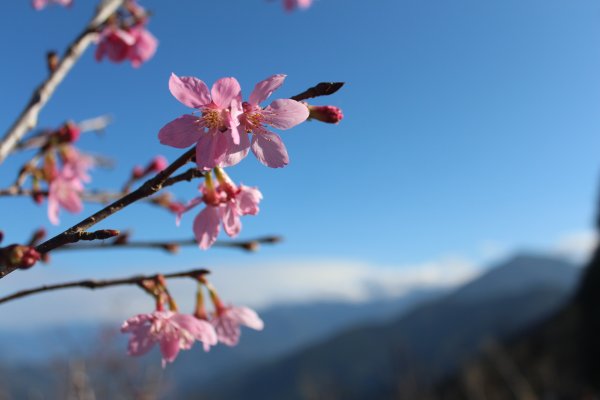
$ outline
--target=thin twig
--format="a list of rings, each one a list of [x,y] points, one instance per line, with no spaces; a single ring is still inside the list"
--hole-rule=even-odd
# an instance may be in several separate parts
[[[49,100],[56,89],[66,76],[90,44],[94,41],[99,27],[123,4],[124,0],[104,0],[100,5],[95,15],[84,30],[67,49],[55,70],[52,71],[49,76],[34,92],[28,103],[17,119],[6,133],[0,142],[0,165],[10,153],[25,134],[36,126],[38,117],[41,110]]]
[[[315,86],[310,88],[303,92],[290,98],[294,100],[300,101],[321,96],[331,95],[338,91],[344,84],[344,82],[321,82]]]
[[[159,275],[139,275],[126,278],[102,280],[85,280],[49,285],[45,285],[30,289],[18,291],[8,296],[0,297],[0,304],[35,294],[40,293],[71,288],[80,288],[95,289],[123,285],[136,285],[145,280],[151,280],[156,279]],[[208,269],[196,269],[192,270],[161,275],[167,278],[193,278],[210,273]]]
[[[180,246],[198,246],[196,239],[191,239],[164,241],[120,241],[118,236],[114,241],[108,242],[81,243],[65,245],[55,249],[55,251],[101,250],[108,249],[142,249],[146,248],[164,250],[170,252],[176,252]],[[266,236],[259,238],[241,241],[217,241],[212,247],[236,248],[247,251],[257,251],[261,244],[275,244],[284,240],[279,236]]]

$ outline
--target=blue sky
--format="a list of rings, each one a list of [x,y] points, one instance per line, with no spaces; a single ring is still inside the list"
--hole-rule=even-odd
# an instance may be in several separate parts
[[[80,120],[108,113],[116,119],[102,138],[87,134],[79,143],[83,150],[112,155],[117,163],[114,170],[95,172],[92,187],[119,187],[133,166],[161,153],[172,161],[181,151],[159,145],[156,132],[166,123],[189,110],[171,96],[167,87],[169,73],[196,76],[210,84],[222,76],[236,76],[247,96],[256,82],[274,73],[287,73],[287,82],[273,97],[289,97],[320,81],[344,81],[348,83],[337,95],[316,100],[315,104],[338,104],[346,117],[337,127],[311,121],[281,134],[292,158],[289,167],[273,171],[259,164],[252,155],[230,171],[231,177],[248,185],[259,186],[265,197],[258,217],[245,217],[241,238],[277,233],[286,237],[284,244],[250,255],[224,250],[205,252],[190,248],[177,257],[147,252],[79,253],[55,255],[52,266],[71,277],[119,275],[142,271],[169,271],[203,265],[212,266],[294,262],[298,260],[343,260],[386,266],[413,265],[454,254],[478,262],[485,260],[486,249],[547,249],[567,233],[589,230],[594,218],[600,156],[600,4],[594,1],[510,0],[484,2],[473,0],[381,0],[375,1],[319,0],[306,12],[284,13],[278,1],[249,0],[211,1],[181,0],[174,2],[147,0],[141,3],[155,13],[148,27],[160,41],[157,56],[137,70],[126,64],[96,63],[90,48],[40,115],[40,127],[52,127],[67,119]],[[73,8],[51,7],[39,13],[31,9],[28,1],[20,0],[3,7],[0,35],[5,38],[0,45],[4,60],[0,77],[0,127],[8,127],[46,73],[43,54],[51,48],[62,51],[92,13],[94,1],[76,0]],[[104,228],[133,229],[137,239],[181,238],[191,236],[192,214],[176,229],[171,215],[140,204],[99,225]],[[84,217],[63,214],[61,227],[50,227],[43,208],[23,200],[1,199],[0,226],[11,243],[25,239],[33,228],[43,224],[54,235]],[[15,157],[0,167],[0,185],[8,186],[23,158]],[[195,183],[174,190],[186,200],[196,195]],[[4,293],[11,279],[2,282]],[[96,210],[89,204],[83,213]]]

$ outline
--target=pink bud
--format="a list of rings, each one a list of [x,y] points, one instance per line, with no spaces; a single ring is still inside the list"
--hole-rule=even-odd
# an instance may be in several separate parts
[[[35,203],[38,204],[38,205],[43,203],[44,199],[44,195],[38,190],[34,190],[32,194],[32,198]]]
[[[336,124],[340,122],[343,118],[343,114],[340,108],[333,106],[313,106],[309,105],[309,118],[318,120],[327,123],[331,123]]]
[[[159,155],[160,156],[156,156],[146,168],[147,173],[154,172],[159,172],[163,170],[168,166],[168,162],[167,161],[164,157]]]
[[[78,140],[80,136],[81,131],[77,125],[72,122],[67,122],[61,127],[57,133],[57,135],[62,142],[72,143]]]
[[[132,178],[135,179],[139,179],[141,178],[146,174],[141,166],[135,166],[132,171]]]

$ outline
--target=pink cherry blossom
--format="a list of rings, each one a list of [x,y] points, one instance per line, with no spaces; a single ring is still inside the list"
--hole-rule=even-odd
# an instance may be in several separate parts
[[[34,9],[39,10],[40,10],[46,7],[47,5],[52,4],[58,4],[64,6],[71,6],[73,2],[73,0],[32,0],[32,5]]]
[[[259,211],[258,205],[262,197],[261,192],[256,188],[241,185],[237,187],[232,184],[226,185],[221,185],[213,190],[204,185],[199,188],[203,194],[201,198],[206,205],[204,209],[195,217],[193,224],[193,229],[195,237],[201,249],[205,250],[211,247],[216,240],[220,230],[221,223],[228,236],[235,237],[240,233],[242,226],[240,216],[247,215],[256,215]],[[199,201],[196,199],[191,202],[188,210]]]
[[[159,132],[158,136],[161,143],[178,148],[186,148],[196,144],[196,162],[199,169],[208,170],[218,166],[228,166],[239,162],[241,158],[237,159],[227,156],[239,152],[240,135],[238,131],[239,121],[238,117],[242,113],[241,102],[241,89],[237,79],[230,77],[222,78],[215,82],[210,91],[204,82],[194,77],[182,77],[172,74],[169,81],[169,88],[173,96],[183,104],[198,111],[200,116],[186,114],[166,124]]]
[[[133,66],[137,68],[144,62],[150,59],[154,54],[158,45],[158,41],[150,32],[145,29],[144,24],[140,23],[130,28],[124,29],[118,28],[114,26],[108,26],[101,32],[95,54],[96,61],[100,61],[106,57],[111,61],[118,63],[126,60],[130,60]]]
[[[279,135],[266,129],[265,124],[276,128],[285,130],[293,127],[305,121],[309,115],[308,108],[300,102],[290,99],[281,99],[273,101],[267,108],[260,108],[259,103],[265,100],[277,89],[282,85],[286,76],[279,74],[270,77],[258,83],[250,95],[248,101],[243,103],[243,113],[240,117],[240,123],[242,130],[253,135],[251,145],[246,135],[242,135],[240,143],[241,151],[230,156],[230,158],[243,158],[248,151],[248,147],[251,147],[253,152],[262,164],[274,168],[283,167],[289,163],[288,153]]]
[[[297,8],[308,9],[311,5],[313,0],[284,0],[283,3],[284,7],[287,11],[291,11]]]
[[[191,348],[196,340],[202,342],[206,352],[210,347],[216,345],[218,341],[215,330],[211,324],[206,321],[198,319],[191,315],[177,313],[170,311],[155,311],[148,314],[140,314],[125,321],[121,328],[121,332],[130,334],[128,349],[128,354],[132,356],[139,356],[146,353],[158,342],[162,356],[162,362],[163,368],[169,363],[174,361],[180,350],[187,350]]]
[[[247,307],[222,306],[218,302],[217,309],[209,322],[214,326],[218,339],[218,341],[228,346],[235,346],[239,341],[241,333],[240,325],[243,325],[256,330],[261,330],[265,327],[263,322],[255,311]]]
[[[59,225],[59,220],[58,216],[60,207],[72,213],[78,213],[83,209],[81,198],[81,194],[83,190],[83,184],[71,168],[63,168],[55,178],[49,183],[48,204],[48,216],[51,223],[55,225]]]

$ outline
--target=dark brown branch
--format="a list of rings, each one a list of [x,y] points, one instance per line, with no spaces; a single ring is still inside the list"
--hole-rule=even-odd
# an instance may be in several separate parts
[[[198,245],[195,239],[164,241],[122,241],[118,236],[114,241],[110,242],[96,243],[81,243],[61,246],[55,249],[55,251],[70,250],[68,251],[87,250],[118,249],[155,249],[164,250],[172,253],[177,251],[181,246],[196,246]],[[217,241],[212,247],[235,248],[247,251],[257,251],[261,244],[275,244],[284,240],[279,236],[266,236],[264,237],[242,241]]]
[[[73,42],[68,48],[53,72],[52,70],[49,76],[34,92],[31,98],[17,119],[6,133],[0,142],[0,165],[10,153],[25,134],[36,126],[38,117],[41,110],[49,100],[56,89],[87,48],[93,42],[96,37],[98,28],[122,5],[124,0],[104,0],[99,7],[95,15],[84,30]]]
[[[321,96],[331,95],[338,91],[344,84],[344,82],[321,82],[315,86],[310,88],[303,92],[290,98],[294,100],[300,101]]]
[[[195,148],[192,148],[182,155],[165,169],[152,178],[148,180],[136,190],[126,195],[58,235],[48,240],[36,247],[36,250],[41,253],[46,253],[56,248],[69,243],[73,243],[81,239],[82,233],[96,224],[131,204],[139,200],[152,195],[167,186],[176,182],[167,183],[168,179],[174,172],[187,163],[195,156]],[[15,268],[8,267],[4,265],[0,265],[0,279],[12,272]]]
[[[80,288],[95,289],[123,285],[137,285],[146,280],[155,280],[159,275],[138,275],[127,278],[103,280],[85,280],[49,285],[45,285],[30,289],[19,291],[4,297],[0,297],[0,304],[35,294],[40,293],[65,289],[72,288]],[[196,269],[187,271],[165,274],[161,275],[168,279],[173,278],[193,278],[210,273],[210,271],[205,269]]]

